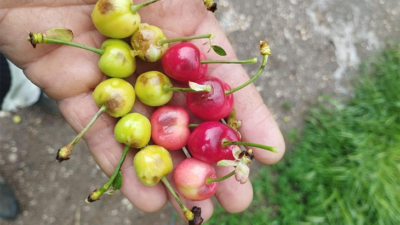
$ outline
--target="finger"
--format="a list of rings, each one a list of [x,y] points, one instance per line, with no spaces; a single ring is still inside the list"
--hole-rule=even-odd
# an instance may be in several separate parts
[[[102,114],[96,122],[88,131],[84,136],[93,155],[100,168],[109,176],[112,174],[122,154],[123,145],[119,143],[115,140],[113,130],[117,119],[108,116],[110,115]],[[121,189],[122,193],[139,209],[148,212],[153,212],[159,210],[165,203],[167,198],[163,187],[161,184],[151,187],[145,186],[138,180],[134,171],[133,160],[134,151],[131,151],[127,157],[121,169],[123,176],[123,185]],[[82,94],[66,100],[61,100],[59,104],[61,111],[67,120],[75,130],[80,131],[89,122],[91,118],[99,109],[93,100],[91,94]],[[144,111],[139,108],[138,111]],[[70,159],[73,160],[73,154]]]
[[[232,213],[236,213],[244,211],[251,204],[253,197],[253,191],[252,187],[251,182],[247,182],[242,184],[237,181],[234,176],[229,178],[218,183],[218,187],[215,195],[219,202],[222,207],[228,212]],[[235,168],[231,167],[216,167],[217,177],[222,177],[230,173]]]

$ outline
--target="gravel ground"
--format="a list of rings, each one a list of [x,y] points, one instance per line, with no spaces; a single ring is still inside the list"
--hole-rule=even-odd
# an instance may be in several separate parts
[[[257,49],[259,39],[268,40],[273,53],[268,62],[267,73],[257,81],[256,85],[281,127],[286,137],[295,129],[301,129],[304,114],[311,104],[315,103],[322,94],[329,94],[342,98],[351,96],[350,76],[357,74],[356,68],[364,59],[369,59],[387,44],[399,38],[400,30],[400,2],[396,0],[355,0],[351,1],[341,0],[330,1],[324,0],[292,0],[282,1],[250,0],[246,1],[232,0],[221,0],[216,15],[234,47],[239,58],[250,58]],[[13,112],[0,112],[0,172],[13,187],[21,205],[21,215],[14,221],[4,221],[0,219],[0,224],[9,225],[24,224],[28,225],[55,224],[69,225],[92,224],[149,224],[160,225],[169,224],[174,210],[167,204],[162,211],[151,214],[140,212],[118,193],[112,197],[105,197],[95,204],[88,205],[83,202],[89,192],[106,179],[93,160],[84,142],[79,143],[74,154],[74,159],[66,164],[59,164],[54,161],[56,150],[76,135],[60,114],[55,103],[50,100],[46,100],[34,106]],[[258,70],[257,65],[245,65],[248,74],[253,74]],[[17,115],[22,118],[21,123],[14,123],[12,118]]]

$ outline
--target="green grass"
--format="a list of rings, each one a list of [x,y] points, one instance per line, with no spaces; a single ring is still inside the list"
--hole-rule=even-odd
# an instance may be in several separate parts
[[[364,65],[361,69],[361,75],[356,79],[354,95],[347,103],[341,104],[327,98],[310,111],[303,131],[291,153],[286,154],[283,160],[276,165],[262,168],[253,181],[253,185],[255,194],[253,202],[249,209],[239,214],[227,214],[219,205],[212,219],[206,224],[225,225],[253,224],[266,225],[320,224],[373,225],[400,225],[400,52],[398,46],[382,53],[377,62]]]

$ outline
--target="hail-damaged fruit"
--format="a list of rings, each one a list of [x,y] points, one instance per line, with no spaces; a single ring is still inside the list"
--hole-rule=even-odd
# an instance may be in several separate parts
[[[99,0],[96,4],[91,14],[92,20],[97,30],[105,36],[112,38],[125,38],[131,36],[138,28],[141,21],[140,15],[137,11],[142,8],[160,0],[152,0],[136,5],[133,4],[132,0]]]
[[[142,23],[137,30],[133,34],[131,37],[131,45],[133,49],[132,54],[133,56],[137,56],[141,59],[145,61],[151,62],[155,62],[159,60],[164,54],[169,47],[168,43],[182,41],[186,41],[190,40],[208,38],[211,44],[211,40],[214,36],[210,33],[201,35],[190,36],[186,37],[182,37],[167,39],[161,29],[155,26],[146,23]]]
[[[134,89],[131,84],[124,80],[119,78],[111,78],[101,82],[99,85],[97,85],[92,95],[95,102],[100,108],[99,110],[93,118],[81,132],[68,144],[60,149],[57,154],[56,159],[60,162],[64,161],[69,159],[69,155],[74,147],[87,131],[90,128],[103,112],[105,112],[111,116],[117,118],[126,115],[132,108],[134,104],[135,100],[135,93]]]
[[[157,184],[163,177],[171,172],[173,168],[173,164],[171,156],[169,152],[164,148],[160,146],[154,145],[149,145],[142,149],[135,155],[134,160],[134,165],[137,176],[140,181],[144,184],[148,186],[153,186]]]

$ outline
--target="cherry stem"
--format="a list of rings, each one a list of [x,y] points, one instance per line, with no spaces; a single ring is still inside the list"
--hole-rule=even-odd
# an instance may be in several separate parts
[[[182,149],[186,157],[187,158],[191,158],[192,157],[189,152],[186,148],[187,147],[182,147]]]
[[[278,152],[276,148],[274,147],[264,145],[255,143],[243,142],[237,141],[233,141],[223,140],[222,142],[222,146],[225,147],[229,145],[239,145],[255,147],[270,151],[276,153]]]
[[[67,41],[56,39],[51,38],[43,37],[43,41],[40,43],[37,44],[45,43],[58,44],[67,45],[80,48],[83,49],[91,51],[100,55],[102,55],[104,52],[104,50],[80,44],[75,42],[69,41]]]
[[[61,148],[58,152],[56,158],[59,162],[69,159],[69,156],[72,150],[79,141],[87,131],[94,123],[107,108],[105,105],[102,105],[98,112],[95,115],[82,131],[67,145]]]
[[[100,196],[105,192],[110,189],[111,186],[114,182],[119,173],[121,167],[130,149],[130,146],[125,145],[122,155],[119,162],[114,171],[112,175],[106,183],[98,190],[93,191],[88,197],[85,201],[88,203],[95,202],[93,201],[99,200]]]
[[[209,33],[207,34],[198,35],[192,36],[182,37],[167,39],[159,39],[157,42],[158,45],[162,45],[167,43],[183,41],[198,39],[200,39],[209,38],[209,39],[213,37],[213,34]]]
[[[219,182],[227,179],[235,174],[235,170],[233,170],[233,171],[226,175],[222,177],[216,178],[209,178],[211,177],[206,178],[206,183],[207,185],[213,182]]]
[[[189,124],[188,127],[195,127],[199,126],[199,124]]]
[[[163,87],[165,92],[173,91],[182,92],[195,92],[193,93],[200,92],[209,92],[211,90],[211,86],[209,85],[208,84],[206,90],[204,90],[198,91],[191,88],[172,87],[170,87],[166,85]]]
[[[244,64],[255,63],[257,62],[257,58],[250,58],[252,59],[240,60],[201,60],[201,64],[217,64],[221,63],[226,64]]]
[[[188,221],[190,221],[194,219],[194,215],[186,206],[172,187],[165,176],[161,179],[161,180],[173,196],[179,205],[185,217]]]
[[[231,94],[241,89],[255,81],[257,79],[264,69],[268,60],[268,55],[263,55],[263,60],[261,64],[260,68],[256,74],[250,80],[243,84],[239,86],[229,90],[225,91],[225,93],[226,95]]]
[[[149,0],[149,1],[139,4],[135,5],[131,5],[130,7],[130,11],[133,13],[135,13],[142,8],[147,6],[160,0]]]

